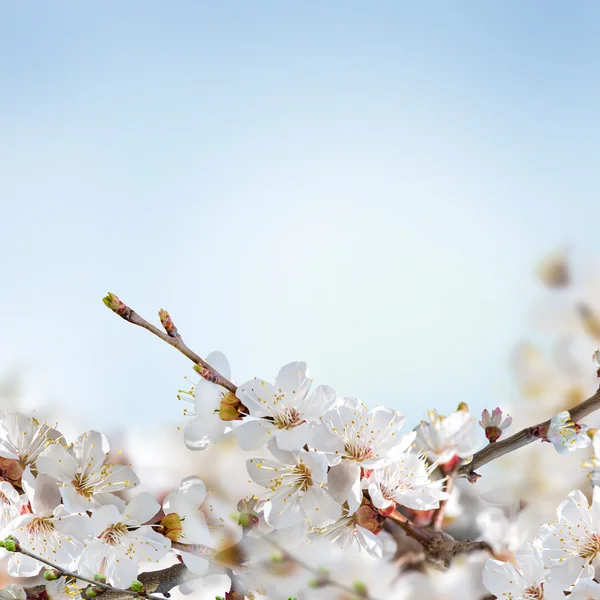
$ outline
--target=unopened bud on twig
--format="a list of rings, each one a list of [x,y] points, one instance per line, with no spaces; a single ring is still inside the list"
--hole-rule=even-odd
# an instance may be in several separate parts
[[[567,254],[567,251],[562,249],[548,254],[538,263],[535,270],[537,276],[541,283],[551,288],[560,288],[568,286],[570,282],[570,272]]]
[[[4,547],[7,551],[12,552],[19,552],[20,550],[20,545],[17,539],[12,537],[7,537],[4,541]]]
[[[50,581],[54,581],[58,579],[62,576],[62,572],[58,570],[54,569],[49,569],[45,571],[43,575],[45,580]]]
[[[177,329],[172,320],[169,314],[165,309],[161,309],[158,314],[162,325],[166,332],[169,336],[174,338],[179,335]]]
[[[97,573],[93,576],[94,581],[96,581],[100,583],[106,583],[107,581],[107,577],[101,574]]]
[[[109,292],[103,299],[103,303],[114,312],[126,320],[130,320],[132,312],[130,308],[126,305],[115,295]]]
[[[145,593],[145,588],[142,582],[138,580],[135,580],[131,583],[130,588],[131,590],[138,593],[143,594]]]

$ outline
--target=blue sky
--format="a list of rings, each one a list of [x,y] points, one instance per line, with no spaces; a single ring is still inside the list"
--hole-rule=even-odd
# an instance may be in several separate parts
[[[109,289],[151,319],[159,308],[168,308],[189,344],[203,356],[218,348],[229,354],[236,379],[271,377],[284,362],[306,359],[316,380],[372,404],[387,404],[405,411],[414,422],[433,406],[448,411],[463,399],[479,409],[511,399],[506,366],[512,346],[526,333],[526,315],[540,293],[531,280],[531,265],[548,249],[569,242],[584,254],[595,252],[598,218],[600,8],[596,2],[433,2],[429,3],[295,2],[131,2],[4,3],[0,8],[0,199],[2,206],[0,371],[24,363],[32,401],[62,403],[90,427],[113,423],[117,414],[140,427],[179,416],[175,395],[191,365],[169,348],[111,315],[99,301]]]

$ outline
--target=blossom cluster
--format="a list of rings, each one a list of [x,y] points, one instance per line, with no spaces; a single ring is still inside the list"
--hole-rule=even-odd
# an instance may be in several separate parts
[[[211,519],[223,519],[206,499],[207,491],[201,479],[188,477],[165,497],[162,505],[148,492],[133,493],[140,482],[130,466],[119,463],[119,452],[112,456],[106,436],[96,431],[87,431],[70,444],[56,428],[20,413],[6,413],[0,421],[0,456],[2,460],[2,480],[0,484],[0,539],[7,541],[0,550],[0,560],[6,560],[7,573],[14,578],[35,577],[44,570],[52,581],[47,586],[47,596],[58,598],[80,595],[74,575],[96,579],[122,589],[136,584],[140,570],[168,558],[183,561],[191,572],[200,576],[208,572],[209,562],[192,551],[196,544],[209,548],[219,542],[211,532]],[[124,493],[133,494],[127,501],[122,497]],[[71,577],[56,577],[64,572]]]

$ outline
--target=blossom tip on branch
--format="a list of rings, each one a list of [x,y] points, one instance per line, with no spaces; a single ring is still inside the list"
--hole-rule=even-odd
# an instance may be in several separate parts
[[[126,320],[130,320],[131,318],[132,310],[125,304],[114,294],[109,292],[102,300],[105,305],[114,312]]]
[[[161,309],[158,313],[161,323],[166,332],[169,336],[174,338],[179,335],[177,329],[172,320],[169,314],[165,309]]]

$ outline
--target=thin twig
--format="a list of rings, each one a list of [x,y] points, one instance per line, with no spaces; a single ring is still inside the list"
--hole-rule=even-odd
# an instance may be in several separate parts
[[[445,511],[449,498],[440,501],[439,506],[435,511],[431,523],[435,530],[440,530],[442,529]],[[456,469],[454,469],[448,476],[446,484],[444,491],[450,495],[453,489],[456,476]]]
[[[163,598],[151,594],[139,593],[132,590],[118,588],[107,583],[99,581],[71,572],[48,560],[18,546],[17,552],[36,560],[52,568],[59,572],[64,576],[79,580],[108,591],[118,592],[125,595],[142,598],[147,598],[151,600],[164,600]]]
[[[125,320],[149,331],[162,340],[175,348],[197,365],[202,368],[199,372],[201,376],[227,389],[235,394],[237,387],[230,381],[214,369],[197,354],[186,345],[181,337],[167,312],[163,310],[159,311],[159,316],[166,331],[166,333],[150,323],[122,302],[116,295],[109,293],[103,300],[104,304]]]
[[[550,419],[544,422],[524,429],[502,441],[491,443],[473,456],[473,460],[469,463],[460,467],[457,472],[458,477],[466,477],[472,482],[476,481],[479,476],[475,471],[482,466],[506,454],[514,451],[537,440],[542,439],[534,432],[547,430],[550,423]],[[571,419],[575,424],[581,419],[600,408],[600,388],[595,394],[569,411]]]

